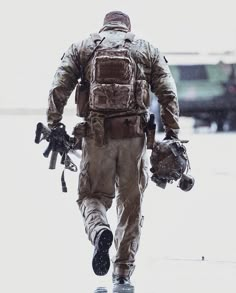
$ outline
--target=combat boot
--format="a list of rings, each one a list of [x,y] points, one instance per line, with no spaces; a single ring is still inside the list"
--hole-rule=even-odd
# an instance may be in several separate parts
[[[105,275],[109,271],[110,265],[109,248],[111,247],[113,240],[113,235],[110,229],[104,229],[100,231],[99,231],[95,239],[95,248],[92,262],[92,266],[95,274],[101,276]]]
[[[113,293],[127,292],[132,293],[134,292],[134,287],[131,283],[130,281],[130,277],[126,276],[121,276],[112,274],[113,288]]]
[[[132,284],[130,282],[130,278],[128,277],[113,275],[112,277],[113,285],[128,285]]]

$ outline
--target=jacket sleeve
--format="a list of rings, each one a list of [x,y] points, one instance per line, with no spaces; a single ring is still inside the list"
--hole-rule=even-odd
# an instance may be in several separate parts
[[[48,102],[47,117],[48,125],[52,125],[60,121],[61,121],[65,105],[66,105],[69,98],[77,83],[77,82],[81,75],[80,71],[79,50],[79,44],[72,44],[62,58],[61,64],[56,71],[49,94]]]
[[[151,91],[157,96],[160,107],[160,111],[161,119],[163,123],[167,138],[168,137],[178,137],[179,128],[179,106],[178,102],[176,85],[171,73],[168,65],[166,60],[156,48],[151,47],[151,83],[150,81],[151,87]]]

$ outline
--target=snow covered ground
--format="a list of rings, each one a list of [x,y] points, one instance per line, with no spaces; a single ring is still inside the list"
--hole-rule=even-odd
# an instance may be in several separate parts
[[[136,293],[236,293],[236,169],[235,165],[236,133],[215,133],[213,129],[202,129],[196,133],[192,129],[192,121],[188,119],[181,119],[182,130],[180,137],[191,141],[187,144],[188,153],[191,161],[192,173],[196,180],[194,188],[189,192],[182,192],[174,183],[163,190],[157,187],[151,181],[145,195],[143,208],[144,224],[140,247],[137,257],[136,269],[132,279]],[[77,173],[67,172],[66,177],[68,188],[68,194],[62,193],[60,179],[62,168],[59,164],[57,169],[53,171],[48,169],[49,161],[42,156],[47,143],[34,144],[35,125],[39,121],[45,122],[45,117],[35,116],[0,116],[1,146],[1,157],[0,238],[0,293],[95,293],[98,287],[103,287],[112,293],[111,271],[104,277],[98,277],[93,274],[91,267],[93,248],[87,239],[80,214],[76,203],[77,195]],[[108,214],[111,226],[115,229],[115,202]],[[70,133],[77,117],[70,118],[66,116],[64,120]],[[114,253],[113,246],[110,255]]]

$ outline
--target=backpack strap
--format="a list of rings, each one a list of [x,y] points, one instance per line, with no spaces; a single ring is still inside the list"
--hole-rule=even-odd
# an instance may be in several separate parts
[[[97,42],[102,40],[101,36],[97,33],[93,33],[90,35],[94,43],[96,44]]]
[[[127,32],[125,36],[125,42],[129,42],[132,43],[134,39],[135,35],[135,34],[131,32]]]
[[[124,43],[124,47],[128,49],[130,49],[130,48],[135,36],[136,35],[130,32],[128,32],[125,34]]]
[[[90,35],[92,39],[95,44],[95,47],[90,55],[87,60],[85,64],[86,65],[93,56],[95,52],[103,41],[104,41],[105,37],[101,38],[101,37],[98,33],[94,33]]]
[[[101,36],[97,33],[93,33],[89,35],[91,36],[91,38],[95,45],[94,49],[93,50],[86,60],[81,58],[81,54],[80,57],[82,61],[83,59],[83,63],[81,65],[81,80],[84,80],[84,69],[87,65],[90,60],[93,56],[95,52],[103,41],[104,41],[105,37],[101,38]],[[82,53],[85,50],[81,50]]]

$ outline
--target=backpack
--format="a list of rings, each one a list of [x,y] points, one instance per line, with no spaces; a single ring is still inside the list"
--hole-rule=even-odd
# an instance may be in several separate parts
[[[130,110],[134,108],[135,102],[134,91],[136,76],[136,65],[134,60],[131,55],[131,44],[134,38],[134,34],[127,32],[122,43],[115,42],[112,40],[101,39],[100,34],[91,34],[92,39],[95,44],[100,43],[95,49],[90,59],[90,76],[89,105],[89,109],[100,112],[121,112]]]

